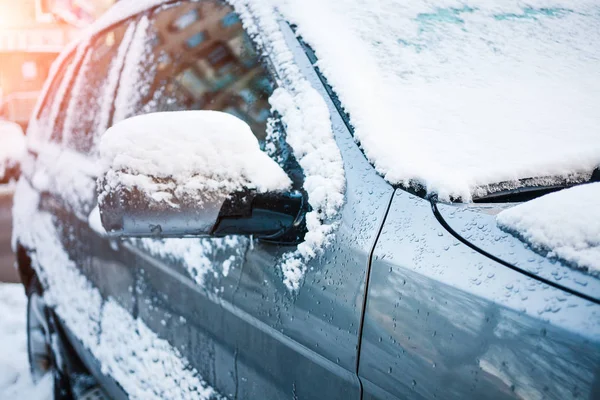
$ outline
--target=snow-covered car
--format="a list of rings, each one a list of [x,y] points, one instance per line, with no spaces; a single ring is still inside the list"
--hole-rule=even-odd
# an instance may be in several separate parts
[[[494,5],[487,1],[237,0],[122,0],[58,59],[28,128],[28,151],[15,195],[13,240],[20,276],[29,297],[28,320],[29,355],[34,378],[53,373],[56,397],[107,396],[112,398],[371,399],[449,399],[600,398],[600,220],[598,170],[600,163],[600,36],[597,1],[583,1],[562,6],[528,5],[516,0]]]
[[[18,179],[20,171],[20,161],[24,154],[25,150],[25,139],[22,128],[18,124],[0,119],[0,184],[5,184]]]

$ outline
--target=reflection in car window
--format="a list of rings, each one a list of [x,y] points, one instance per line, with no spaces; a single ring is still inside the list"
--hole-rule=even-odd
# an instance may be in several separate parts
[[[51,134],[51,131],[54,124],[53,118],[58,117],[57,113],[57,109],[63,100],[63,96],[62,95],[66,89],[62,87],[68,83],[64,80],[68,79],[66,72],[74,68],[73,62],[74,62],[75,53],[73,50],[63,62],[58,72],[55,76],[49,87],[37,116],[37,124],[39,131],[32,132],[33,135],[42,140],[47,140]],[[63,90],[58,90],[62,88]]]
[[[252,41],[243,28],[241,22],[231,7],[219,1],[204,1],[197,3],[186,3],[160,9],[152,15],[146,26],[146,32],[141,32],[143,24],[138,27],[131,52],[137,59],[136,68],[124,71],[124,79],[131,79],[130,89],[124,88],[119,94],[115,116],[116,121],[139,114],[160,111],[191,110],[217,110],[232,114],[247,122],[259,140],[266,139],[267,123],[271,114],[268,99],[276,86],[254,49]],[[135,77],[139,70],[143,71],[143,76]],[[140,44],[135,42],[145,40]]]
[[[125,51],[130,42],[133,31],[133,22],[126,22],[104,32],[93,40],[81,66],[79,74],[74,83],[71,100],[67,110],[67,119],[64,126],[64,141],[66,145],[82,152],[87,152],[92,148],[93,140],[108,128],[109,120],[120,71],[123,66]]]

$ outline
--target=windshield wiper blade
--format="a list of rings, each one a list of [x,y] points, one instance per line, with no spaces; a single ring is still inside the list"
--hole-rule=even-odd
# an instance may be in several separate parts
[[[492,190],[487,194],[474,198],[472,202],[479,203],[524,202],[553,192],[582,184],[596,182],[600,182],[600,166],[592,171],[585,179],[578,179],[566,178],[563,180],[555,183],[541,184],[535,184],[537,179],[533,178],[522,180],[523,185],[515,187],[502,188],[502,183],[493,185],[500,190]]]
[[[577,185],[575,182],[571,184],[560,184],[544,186],[528,186],[503,190],[487,194],[483,196],[473,199],[473,203],[496,203],[505,202],[509,203],[514,202],[525,202],[541,196],[567,188]]]

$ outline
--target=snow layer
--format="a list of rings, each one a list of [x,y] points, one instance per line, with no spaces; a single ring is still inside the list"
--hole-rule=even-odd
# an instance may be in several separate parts
[[[156,68],[156,64],[151,62],[153,57],[152,46],[152,37],[148,36],[155,33],[150,31],[150,22],[147,16],[143,16],[137,24],[132,38],[128,44],[127,56],[124,61],[123,68],[120,79],[118,92],[114,103],[115,111],[113,118],[114,123],[120,122],[134,115],[139,106],[141,99],[145,97],[149,90],[149,86],[152,80],[147,77],[149,68]],[[148,61],[140,66],[140,60]]]
[[[298,25],[299,35],[313,47],[319,59],[318,66],[340,97],[355,129],[355,136],[369,158],[390,183],[408,185],[417,183],[444,199],[457,195],[468,201],[475,192],[482,195],[488,184],[542,176],[566,176],[574,172],[592,171],[600,163],[600,3],[595,0],[534,0],[530,1],[452,0],[418,1],[372,0],[261,0],[277,6],[286,19]]]
[[[292,290],[297,290],[306,270],[306,263],[322,252],[325,247],[332,242],[334,233],[339,223],[338,212],[344,202],[345,178],[341,156],[333,135],[328,107],[324,100],[305,78],[295,62],[293,54],[281,30],[280,22],[272,4],[268,1],[229,0],[240,15],[245,28],[271,60],[276,73],[278,87],[270,99],[273,109],[280,114],[286,129],[286,140],[292,148],[295,157],[302,168],[305,176],[304,187],[308,195],[308,201],[313,210],[306,215],[308,231],[303,242],[295,252],[286,254],[281,264],[285,285]]]
[[[57,313],[67,326],[83,343],[101,363],[103,371],[108,372],[117,380],[132,399],[162,398],[167,399],[206,399],[219,396],[203,380],[180,353],[166,341],[161,339],[140,320],[134,318],[113,299],[103,300],[101,294],[80,272],[63,247],[52,214],[37,211],[39,194],[22,178],[18,183],[15,195],[13,216],[15,228],[13,234],[26,248],[36,248],[32,255],[32,263],[45,287],[44,299]]]
[[[95,178],[100,174],[100,166],[81,153],[66,148],[62,148],[53,143],[45,143],[41,152],[40,150],[32,180],[33,186],[39,191],[52,193],[62,199],[70,206],[73,213],[84,220],[87,218],[95,202]]]
[[[22,284],[10,284],[0,283],[0,314],[1,318],[0,327],[0,399],[50,400],[52,396],[52,376],[46,375],[36,386],[32,381],[30,373],[27,352],[26,321],[26,309],[27,301]]]
[[[180,353],[165,340],[158,338],[156,334],[139,319],[133,319],[130,314],[115,301],[111,299],[103,305],[101,322],[102,332],[96,355],[103,364],[103,371],[116,379],[124,388],[131,399],[202,399],[219,398],[213,389],[198,379],[198,373],[190,367]]]
[[[95,85],[99,83],[90,79],[99,79],[91,73],[95,67],[93,60],[93,51],[89,50],[83,60],[82,65],[73,86],[71,97],[66,113],[63,131],[63,142],[69,146],[77,148],[78,141],[85,141],[87,136],[91,136],[94,142],[108,127],[114,101],[113,94],[117,91],[117,87],[127,51],[134,35],[135,24],[131,23],[128,27],[119,46],[117,53],[112,61],[105,77],[96,89]],[[99,108],[97,112],[81,113],[82,107],[91,106]]]
[[[194,218],[196,228],[204,232],[210,232],[218,216],[222,204],[231,194],[251,189],[260,193],[284,191],[291,186],[291,181],[281,167],[265,153],[261,151],[257,138],[246,123],[233,115],[214,111],[180,111],[145,114],[127,119],[113,126],[100,138],[100,154],[107,173],[99,180],[100,190],[98,200],[101,205],[116,188],[125,188],[130,191],[138,190],[144,194],[143,207],[156,213],[173,212],[181,215],[182,210],[202,210]]]
[[[231,269],[241,265],[244,261],[244,256],[248,248],[250,239],[242,236],[228,236],[223,238],[178,238],[156,239],[147,238],[134,240],[134,244],[149,252],[153,255],[170,261],[181,262],[189,274],[199,286],[204,286],[206,277],[209,273],[218,278],[219,271],[217,267],[221,266],[220,271],[223,276],[227,277]],[[225,255],[234,253],[222,262],[217,261]]]
[[[0,179],[6,174],[6,169],[18,164],[24,155],[26,150],[25,143],[25,138],[22,130],[19,125],[11,122],[0,120]]]
[[[282,169],[265,153],[260,150],[258,141],[247,124],[233,115],[211,111],[185,111],[170,113],[166,112],[141,115],[123,121],[110,128],[101,138],[100,155],[109,168],[105,190],[118,185],[137,188],[158,201],[170,202],[174,196],[179,199],[186,198],[201,201],[211,193],[225,196],[245,188],[255,189],[259,192],[280,191],[289,188],[291,181]],[[169,183],[159,183],[160,179],[166,179]]]
[[[546,195],[501,212],[497,217],[497,223],[503,229],[516,235],[536,249],[548,253],[548,257],[555,257],[561,259],[574,266],[586,270],[595,275],[600,275],[600,183],[593,183],[574,187]]]
[[[107,236],[107,233],[102,224],[101,219],[99,208],[98,206],[95,206],[90,213],[88,217],[88,226],[97,234],[102,237]]]

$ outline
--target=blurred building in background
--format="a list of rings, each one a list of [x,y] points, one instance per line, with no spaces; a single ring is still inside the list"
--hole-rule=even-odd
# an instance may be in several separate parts
[[[66,45],[77,37],[79,30],[94,21],[113,4],[116,0],[0,0],[0,116],[26,126],[38,96],[48,75],[51,64]]]

